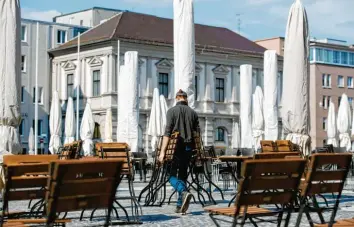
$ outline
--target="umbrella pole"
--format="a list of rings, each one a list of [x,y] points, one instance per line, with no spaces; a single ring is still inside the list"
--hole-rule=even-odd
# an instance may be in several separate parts
[[[38,66],[39,48],[39,22],[37,22],[36,27],[36,34],[36,53],[35,78],[35,95],[34,93],[35,99],[35,120],[34,124],[35,130],[34,136],[35,148],[35,155],[39,154],[38,153]]]
[[[76,84],[77,86],[76,88],[77,92],[76,109],[76,140],[79,140],[79,105],[80,89],[80,85],[79,87],[80,81],[81,68],[80,55],[80,38],[81,34],[79,32],[78,37],[78,42],[77,59],[78,63],[77,61],[78,72]]]
[[[117,89],[116,87],[117,93],[117,128],[118,126],[118,116],[119,118],[118,113],[118,86],[119,81],[120,67],[120,40],[118,40],[117,43],[117,66],[116,81],[117,86],[116,84]],[[117,140],[118,142],[118,137]],[[118,131],[117,132],[118,134]]]

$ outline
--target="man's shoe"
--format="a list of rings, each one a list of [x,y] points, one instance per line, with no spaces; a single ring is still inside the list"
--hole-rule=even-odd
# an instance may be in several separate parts
[[[175,213],[179,213],[178,214],[182,213],[182,211],[181,207],[177,206],[175,210]]]
[[[186,191],[182,193],[182,202],[181,211],[183,214],[186,213],[189,207],[189,204],[192,197],[192,194],[187,191]]]

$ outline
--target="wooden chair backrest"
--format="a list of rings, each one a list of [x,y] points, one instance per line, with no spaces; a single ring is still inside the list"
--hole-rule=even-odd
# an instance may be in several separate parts
[[[271,140],[261,140],[261,152],[276,152],[276,147],[275,143]]]
[[[78,140],[68,144],[64,144],[64,146],[60,155],[60,159],[78,159],[80,158],[80,154],[82,146],[82,140]]]
[[[174,132],[170,137],[168,145],[165,153],[164,162],[171,162],[173,159],[174,155],[176,151],[180,141],[179,132]]]
[[[4,155],[3,158],[3,163],[4,165],[15,164],[25,164],[44,163],[42,162],[48,163],[55,160],[58,160],[59,156],[57,155]]]
[[[130,175],[134,172],[132,170],[133,166],[131,160],[131,155],[129,145],[126,143],[122,143],[115,142],[111,143],[96,143],[95,145],[96,155],[101,158],[104,159],[117,159],[123,161],[122,171],[120,172],[124,175]]]
[[[267,204],[292,204],[296,197],[297,191],[301,180],[301,176],[304,171],[306,164],[306,160],[300,159],[293,159],[289,160],[285,159],[269,159],[265,160],[246,160],[243,165],[241,174],[243,175],[238,188],[238,193],[236,201],[236,207],[238,212],[241,206],[247,206]]]
[[[277,140],[276,139],[275,144],[276,142],[277,152],[291,152],[293,151],[292,146],[292,145],[291,141],[287,140]]]
[[[255,154],[254,158],[257,159],[283,159],[287,157],[295,157],[299,158],[301,157],[300,153],[296,152],[265,152],[263,153]]]
[[[205,152],[203,144],[202,138],[200,134],[200,132],[193,131],[195,132],[193,132],[194,148],[197,153],[196,153],[198,158],[201,159],[205,159],[207,155]]]
[[[352,161],[352,153],[319,153],[311,156],[310,159],[309,167],[307,171],[305,182],[306,187],[302,189],[301,196],[309,196],[318,194],[329,193],[337,193],[341,194]]]
[[[51,170],[50,181],[48,181],[48,188],[51,190],[46,194],[47,210],[47,215],[48,217],[47,224],[53,223],[56,219],[57,213],[75,211],[89,209],[95,209],[108,208],[108,215],[110,215],[117,188],[121,180],[121,170],[123,162],[112,159],[113,160],[96,160],[92,161],[74,160],[67,161],[65,160],[56,161],[51,163]]]

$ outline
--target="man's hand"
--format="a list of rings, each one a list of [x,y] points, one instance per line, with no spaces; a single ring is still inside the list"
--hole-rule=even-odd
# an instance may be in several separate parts
[[[161,151],[159,156],[158,159],[159,163],[161,163],[162,164],[164,160],[164,156],[165,156],[164,152]]]
[[[163,163],[165,155],[165,151],[166,152],[169,140],[169,137],[164,136],[163,139],[161,147],[160,154],[158,158],[159,163]]]

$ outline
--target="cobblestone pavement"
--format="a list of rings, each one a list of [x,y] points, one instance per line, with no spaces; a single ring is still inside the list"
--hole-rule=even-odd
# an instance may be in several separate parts
[[[189,226],[202,226],[204,227],[215,226],[207,213],[203,211],[203,207],[199,204],[191,203],[187,215],[179,215],[174,213],[175,206],[173,204],[169,205],[164,205],[161,207],[143,207],[143,215],[141,218],[143,225],[128,225],[131,226],[154,226],[158,227],[166,226],[170,227]],[[86,226],[100,226],[103,222],[104,211],[98,211],[95,213],[95,217],[93,221],[89,221],[90,211],[85,212],[83,221],[79,221],[80,212],[75,212],[69,213],[67,217],[72,219],[72,223],[68,224],[69,227]],[[337,219],[354,217],[354,192],[351,190],[346,190],[344,193],[340,208],[337,214]],[[217,206],[226,207],[230,198],[232,197],[232,192],[230,191],[225,192],[225,201],[222,201],[219,193],[213,193],[215,199],[218,203]],[[25,210],[29,202],[14,202],[10,204],[10,210]],[[222,226],[231,226],[232,219],[230,218],[220,216],[221,221],[217,222]],[[128,196],[127,185],[123,184],[118,192],[119,196]],[[145,184],[137,183],[134,186],[137,196]],[[297,212],[292,215],[290,226],[294,226],[297,216]],[[123,200],[122,205],[130,210],[130,202]],[[309,226],[306,218],[304,214],[301,226]],[[269,223],[259,224],[259,226],[276,226],[275,224]],[[119,216],[124,217],[123,212],[119,211]],[[326,213],[325,218],[329,218],[330,213]],[[315,220],[318,220],[316,215],[312,215]],[[171,193],[171,189],[168,187],[168,193]],[[254,225],[245,225],[249,227]],[[331,196],[327,197],[331,200]],[[173,197],[174,201],[175,197]]]

